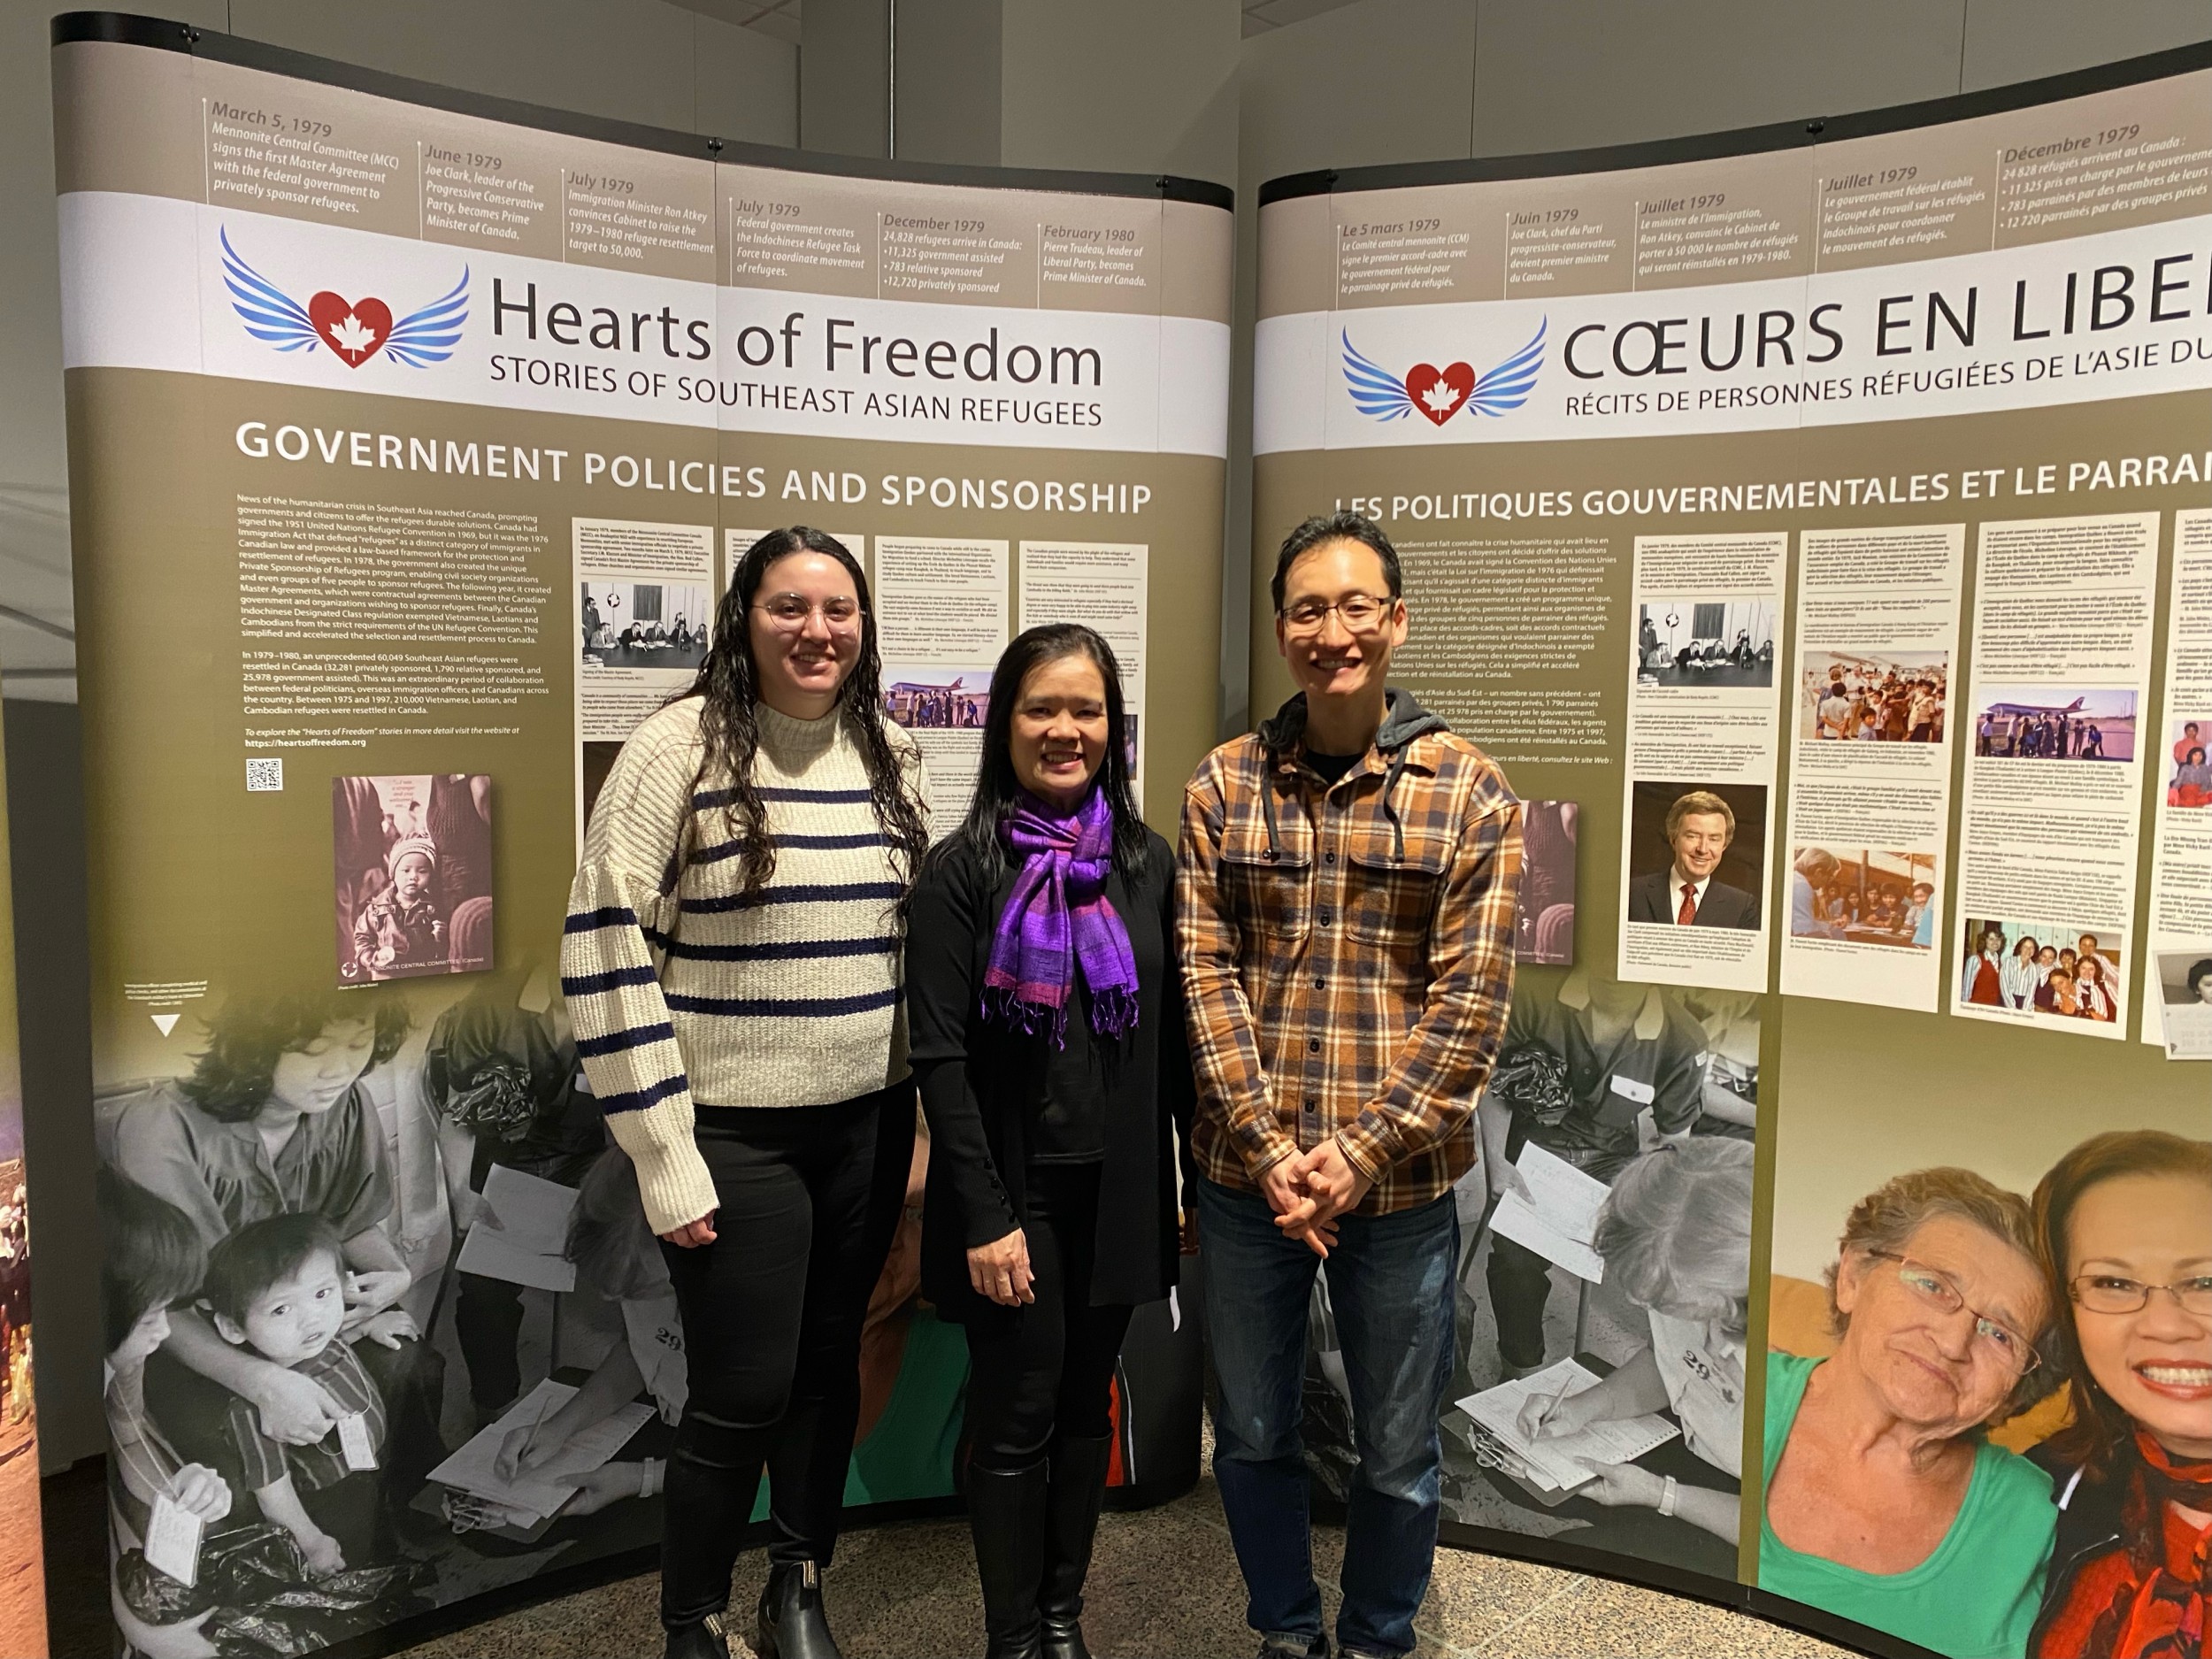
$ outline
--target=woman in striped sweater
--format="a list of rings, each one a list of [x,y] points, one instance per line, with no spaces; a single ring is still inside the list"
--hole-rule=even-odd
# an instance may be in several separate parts
[[[862,568],[833,538],[802,526],[770,533],[741,560],[715,621],[713,647],[691,691],[644,721],[624,747],[597,800],[569,904],[561,965],[585,1071],[615,1140],[635,1163],[648,1219],[663,1243],[683,1321],[690,1392],[668,1466],[660,1609],[671,1659],[724,1659],[730,1577],[764,1463],[772,1484],[771,1571],[753,1646],[766,1659],[833,1659],[818,1578],[835,1540],[858,1405],[858,1349],[866,1306],[900,1217],[915,1133],[901,986],[904,897],[926,839],[918,752],[882,715],[876,636]]]

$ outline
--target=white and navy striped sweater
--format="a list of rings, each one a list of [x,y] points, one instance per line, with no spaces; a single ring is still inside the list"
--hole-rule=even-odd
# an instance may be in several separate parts
[[[666,1233],[715,1209],[716,1194],[693,1138],[694,1102],[706,1108],[803,1106],[846,1101],[908,1076],[898,872],[871,805],[864,761],[835,715],[805,723],[757,706],[760,741],[753,773],[777,852],[773,877],[757,895],[739,895],[740,862],[724,811],[727,790],[694,786],[701,755],[700,699],[686,699],[650,716],[625,744],[595,803],[570,900],[562,951],[563,986],[585,1071],[617,1141],[636,1164],[647,1216],[655,1233]],[[892,742],[907,764],[917,799],[926,799],[913,743],[894,726]],[[679,879],[675,850],[687,831],[691,850]]]

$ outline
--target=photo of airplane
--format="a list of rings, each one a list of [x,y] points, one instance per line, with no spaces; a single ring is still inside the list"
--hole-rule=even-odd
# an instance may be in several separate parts
[[[1980,687],[1973,726],[1974,753],[1978,757],[2088,761],[2132,761],[2136,757],[2137,694],[2132,688],[2086,687],[2041,685]]]

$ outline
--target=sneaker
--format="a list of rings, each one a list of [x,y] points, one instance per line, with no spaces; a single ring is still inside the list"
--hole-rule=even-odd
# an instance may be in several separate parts
[[[1308,1641],[1303,1641],[1294,1633],[1275,1633],[1264,1637],[1257,1659],[1330,1659],[1331,1650],[1325,1633],[1317,1633]]]

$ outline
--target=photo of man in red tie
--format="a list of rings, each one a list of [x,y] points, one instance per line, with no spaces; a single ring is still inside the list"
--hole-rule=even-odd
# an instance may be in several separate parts
[[[1694,789],[1678,796],[1668,809],[1664,826],[1671,856],[1667,869],[1637,876],[1631,880],[1627,920],[1633,923],[1755,929],[1760,926],[1761,908],[1758,895],[1714,879],[1715,873],[1736,835],[1736,818],[1731,805],[1716,792]]]

